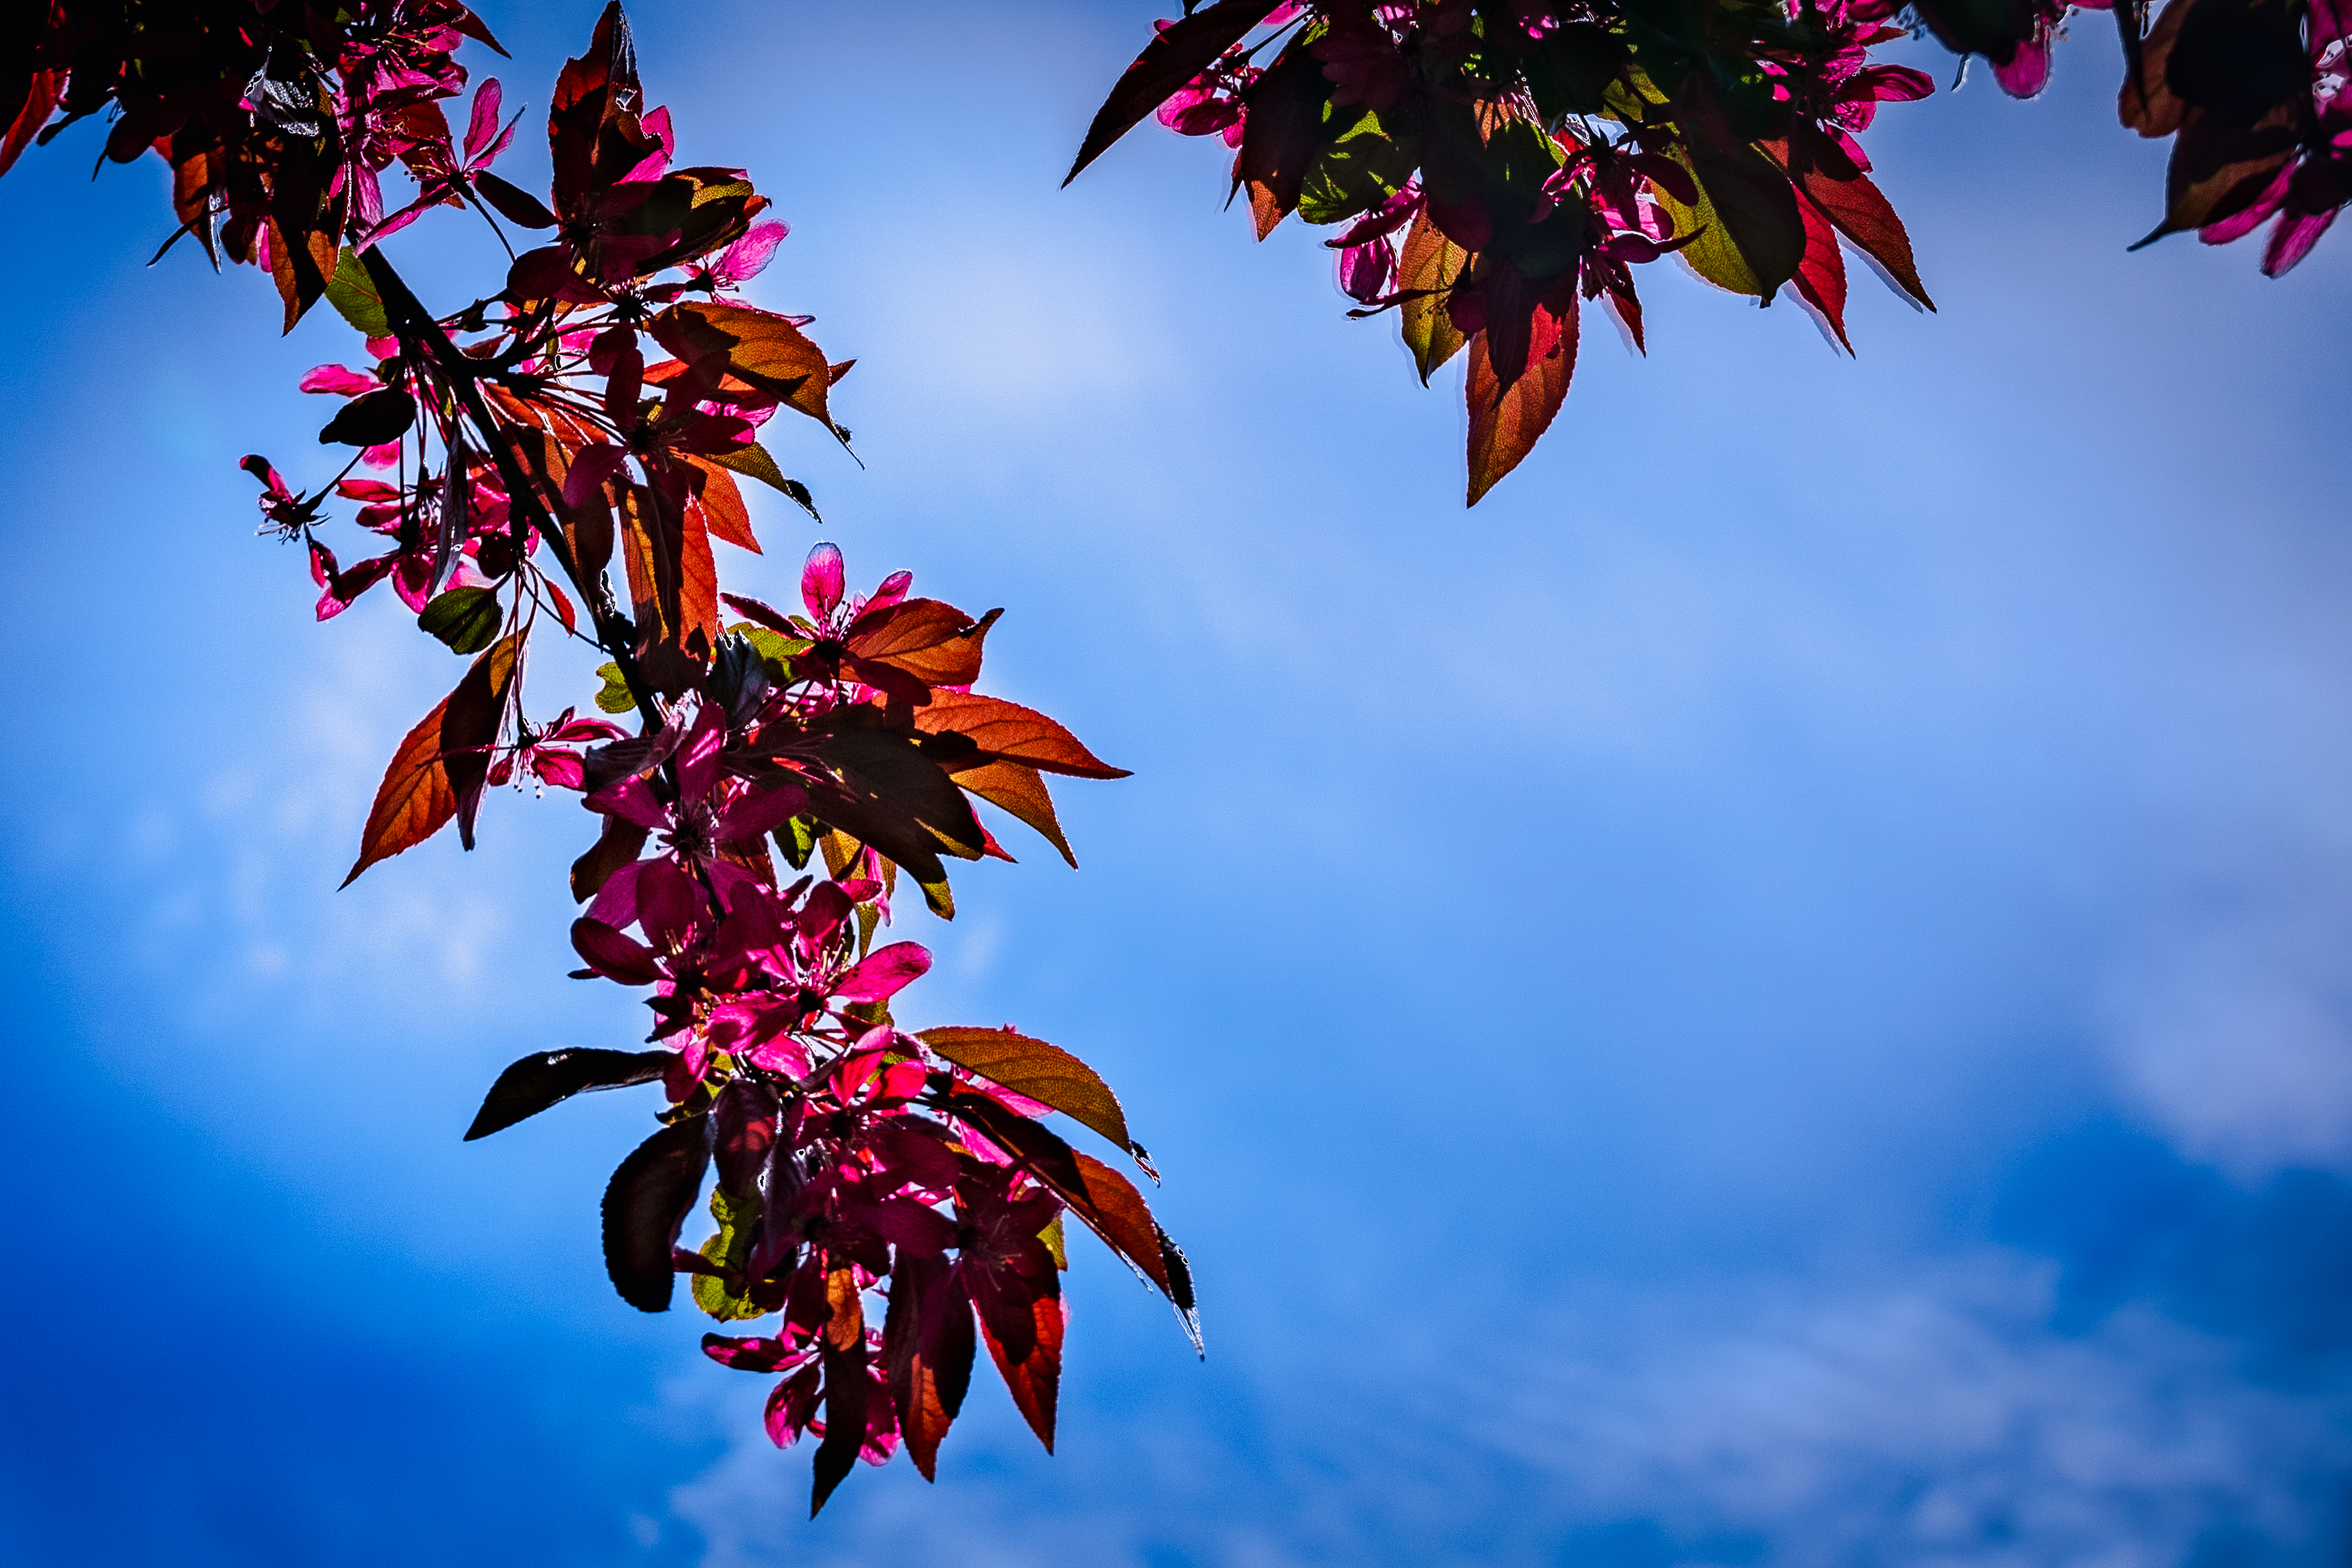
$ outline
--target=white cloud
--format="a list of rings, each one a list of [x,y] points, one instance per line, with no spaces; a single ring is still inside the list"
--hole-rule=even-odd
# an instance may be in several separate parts
[[[950,1437],[938,1490],[860,1471],[829,1506],[846,1529],[814,1531],[799,1522],[807,1484],[806,1450],[779,1456],[759,1434],[747,1395],[697,1399],[735,1442],[726,1458],[673,1495],[674,1511],[709,1542],[706,1568],[735,1568],[781,1556],[828,1563],[835,1539],[873,1567],[939,1557],[976,1567],[1053,1560],[1122,1565],[1170,1559],[1231,1568],[1331,1563],[1605,1564],[1612,1525],[1655,1549],[1626,1562],[1813,1568],[1864,1563],[1942,1568],[2165,1568],[2184,1562],[2217,1523],[2251,1532],[2297,1561],[2323,1561],[2332,1479],[2352,1458],[2341,1396],[2264,1390],[2238,1375],[2231,1346],[2146,1313],[2125,1313],[2081,1338],[2049,1333],[2049,1271],[1990,1254],[1896,1283],[1810,1293],[1786,1282],[1723,1287],[1719,1293],[1591,1301],[1535,1325],[1489,1326],[1465,1312],[1367,1367],[1357,1325],[1318,1324],[1267,1358],[1282,1375],[1196,1425],[1143,1407],[1084,1450],[1066,1443],[1042,1487],[1013,1485],[991,1417]]]

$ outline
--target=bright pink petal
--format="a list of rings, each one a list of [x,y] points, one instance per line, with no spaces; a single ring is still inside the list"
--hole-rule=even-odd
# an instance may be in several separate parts
[[[2029,99],[2037,95],[2047,86],[2051,74],[2051,51],[2047,37],[2039,37],[2019,45],[2009,64],[1993,66],[1992,74],[2003,91],[2012,98]]]
[[[666,172],[674,152],[675,141],[668,111],[664,106],[646,115],[640,122],[641,129],[656,141],[656,149],[622,178],[621,183],[658,180]]]
[[[833,988],[833,995],[839,999],[855,1002],[873,1002],[886,999],[929,970],[932,961],[928,950],[914,942],[900,942],[877,949],[844,974]]]
[[[813,617],[821,623],[828,622],[842,601],[845,589],[845,570],[842,554],[836,546],[828,542],[818,544],[811,552],[804,564],[802,579],[803,601]]]
[[[754,225],[723,252],[714,271],[723,282],[739,284],[757,275],[767,266],[774,251],[789,233],[788,225],[782,221],[771,220]]]
[[[667,810],[656,797],[648,781],[639,775],[630,775],[587,798],[588,808],[604,815],[614,816],[650,831],[668,826],[670,820]]]
[[[298,385],[300,391],[310,393],[327,393],[352,397],[380,390],[382,385],[374,377],[352,371],[340,364],[321,364],[306,372]]]
[[[2303,259],[2332,224],[2338,210],[2332,208],[2316,214],[2283,214],[2268,244],[2262,270],[2269,277],[2278,277]]]
[[[609,443],[600,443],[583,449],[571,464],[562,486],[562,497],[567,507],[583,507],[601,486],[621,468],[625,458],[625,449]]]
[[[467,129],[464,140],[464,153],[468,165],[489,147],[496,138],[502,95],[501,85],[496,78],[487,78],[481,83],[473,99]]]
[[[726,740],[727,726],[725,712],[718,703],[704,703],[677,753],[680,800],[695,803],[707,798],[719,779],[719,757]]]
[[[617,929],[637,923],[637,887],[643,873],[651,862],[639,861],[619,868],[610,875],[597,894],[588,911],[588,917]]]
[[[864,601],[858,609],[861,614],[895,606],[904,601],[911,587],[912,576],[910,571],[901,570],[893,573],[885,579],[873,594]]]
[[[794,1039],[787,1037],[760,1045],[750,1051],[746,1059],[754,1066],[767,1071],[782,1073],[795,1079],[805,1078],[812,1069],[804,1044]]]
[[[821,883],[812,890],[800,914],[798,924],[801,950],[804,958],[813,957],[830,939],[853,907],[852,898],[838,883]]]
[[[666,857],[647,862],[636,887],[638,922],[648,939],[666,950],[678,952],[689,946],[708,917],[707,903],[698,882],[673,859]]]
[[[593,918],[583,917],[574,921],[571,933],[574,947],[589,967],[604,976],[628,985],[649,984],[662,977],[653,951],[619,931]]]
[[[726,840],[758,838],[781,826],[807,804],[807,792],[797,785],[785,784],[772,788],[754,789],[733,804],[718,821],[717,837]]]
[[[539,749],[532,754],[531,771],[542,783],[563,789],[579,789],[584,787],[584,770],[582,759],[574,753],[555,749]]]

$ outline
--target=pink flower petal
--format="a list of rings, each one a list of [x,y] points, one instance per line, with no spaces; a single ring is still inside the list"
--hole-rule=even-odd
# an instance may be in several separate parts
[[[718,780],[719,758],[725,743],[727,728],[726,716],[722,707],[715,702],[703,704],[678,752],[677,760],[681,800],[695,803],[706,799]]]
[[[587,917],[616,928],[625,927],[637,922],[637,884],[649,862],[640,861],[619,868],[609,876],[590,905]]]
[[[824,541],[812,550],[803,566],[802,587],[803,601],[813,617],[821,623],[829,622],[844,597],[845,570],[842,554],[836,546]]]
[[[590,967],[608,977],[627,985],[651,984],[662,977],[653,951],[608,925],[588,916],[574,921],[571,934],[575,949]]]
[[[723,252],[713,272],[722,282],[738,285],[760,273],[768,264],[777,247],[789,233],[788,225],[781,221],[772,220],[756,225]]]
[[[843,975],[832,988],[835,998],[856,1003],[885,1000],[928,971],[932,962],[929,951],[915,942],[899,942],[876,950]]]
[[[785,784],[772,788],[754,789],[733,804],[718,821],[717,835],[723,840],[758,838],[782,825],[807,804],[807,792],[797,785]]]
[[[667,808],[658,800],[646,779],[633,774],[587,798],[588,808],[604,815],[614,816],[649,831],[664,828],[670,823]]]
[[[310,393],[329,393],[351,397],[380,390],[382,384],[373,376],[355,371],[339,364],[321,364],[306,372],[298,385],[300,391]]]
[[[469,165],[495,141],[503,89],[496,77],[483,79],[473,99],[467,129],[464,140],[464,155]]]
[[[648,862],[639,877],[636,890],[638,922],[649,940],[667,951],[678,952],[689,946],[709,915],[706,902],[698,883],[673,859],[666,857]]]
[[[563,482],[562,496],[566,507],[583,507],[601,486],[623,466],[626,455],[623,448],[609,443],[600,443],[583,449],[572,462]]]

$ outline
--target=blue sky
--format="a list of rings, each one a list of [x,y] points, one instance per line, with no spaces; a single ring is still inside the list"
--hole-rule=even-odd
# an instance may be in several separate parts
[[[299,373],[352,347],[324,314],[280,343],[264,280],[144,259],[164,230],[159,168],[87,172],[91,135],[30,155],[4,183],[0,630],[23,728],[0,787],[0,1017],[15,1069],[0,1437],[0,1560],[28,1563],[1024,1564],[1998,1565],[2220,1568],[2339,1563],[2352,1534],[2352,559],[2338,421],[2352,250],[2330,242],[2284,282],[2185,238],[2125,256],[2156,217],[2163,153],[2114,126],[2112,31],[2088,17],[2044,100],[2011,104],[1985,78],[1885,114],[1869,140],[1941,311],[1923,317],[1858,276],[1848,362],[1793,308],[1759,312],[1664,267],[1645,270],[1649,360],[1595,331],[1560,423],[1522,470],[1465,515],[1457,385],[1421,390],[1387,322],[1348,322],[1317,233],[1250,243],[1212,147],[1142,131],[1066,192],[1055,187],[1097,99],[1150,26],[1149,5],[641,8],[647,90],[675,107],[688,159],[747,164],[795,230],[753,292],[860,365],[836,393],[866,468],[807,440],[788,450],[861,580],[908,566],[924,591],[1008,612],[990,643],[993,689],[1054,712],[1135,779],[1062,791],[1080,873],[1045,852],[966,873],[952,927],[906,915],[940,964],[902,1010],[915,1023],[1015,1021],[1101,1067],[1169,1178],[1156,1202],[1201,1274],[1209,1358],[1099,1249],[1076,1258],[1060,1456],[1039,1453],[999,1389],[979,1388],[929,1488],[904,1464],[858,1474],[806,1524],[807,1461],[758,1434],[760,1385],[702,1360],[694,1314],[644,1318],[612,1297],[595,1249],[595,1197],[649,1107],[602,1095],[471,1146],[457,1137],[496,1070],[529,1050],[635,1040],[627,998],[566,981],[564,868],[588,824],[569,800],[494,799],[478,853],[436,841],[334,894],[385,756],[455,673],[383,594],[321,628],[299,555],[255,538],[247,450],[322,473]],[[593,16],[583,5],[487,11],[514,52],[508,99],[535,105]],[[811,533],[774,507],[737,581],[782,595]],[[472,238],[412,231],[402,264],[457,298]],[[532,706],[585,700],[548,658]]]

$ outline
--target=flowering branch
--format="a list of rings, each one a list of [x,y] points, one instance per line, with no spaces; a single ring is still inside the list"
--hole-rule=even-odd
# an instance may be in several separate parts
[[[365,340],[365,366],[318,366],[301,388],[343,400],[320,436],[353,453],[316,491],[299,491],[255,455],[265,531],[303,544],[325,622],[385,582],[428,633],[470,662],[451,693],[403,739],[376,794],[348,881],[454,824],[468,849],[488,789],[530,784],[577,792],[596,829],[571,872],[577,976],[645,990],[649,1049],[534,1052],[499,1075],[466,1136],[484,1137],[583,1091],[660,1082],[658,1127],[616,1170],[603,1199],[604,1260],[618,1295],[642,1311],[667,1311],[682,1271],[701,1311],[750,1334],[704,1336],[719,1364],[775,1377],[765,1424],[780,1446],[816,1433],[813,1512],[860,1459],[884,1463],[902,1443],[928,1479],[984,1343],[1020,1410],[1050,1450],[1061,1365],[1064,1216],[1074,1215],[1172,1303],[1198,1345],[1189,1270],[1129,1178],[1074,1147],[1043,1120],[1058,1112],[1152,1171],[1109,1087],[1067,1051],[1007,1030],[899,1028],[892,1007],[931,962],[919,943],[881,940],[905,873],[937,916],[953,915],[946,859],[1010,858],[974,809],[984,800],[1034,829],[1074,864],[1045,777],[1122,778],[1050,717],[975,690],[994,621],[912,593],[904,571],[853,595],[837,549],[818,543],[803,567],[797,612],[721,591],[718,545],[760,551],[740,479],[757,479],[815,515],[808,487],[782,473],[761,434],[786,409],[846,443],[827,400],[841,374],[793,318],[738,298],[787,234],[740,170],[675,166],[669,111],[646,107],[618,4],[557,79],[548,119],[554,182],[544,201],[494,172],[515,131],[494,78],[475,89],[461,142],[441,106],[467,85],[454,51],[489,34],[457,0],[358,0],[329,14],[291,1],[184,0],[163,31],[131,0],[52,0],[25,65],[0,63],[0,167],[79,118],[112,108],[110,157],[159,153],[173,166],[180,227],[211,255],[268,269],[292,323],[323,299]],[[495,212],[497,285],[454,316],[434,316],[394,267],[382,242],[432,210]],[[615,717],[525,716],[526,656],[542,612],[607,655],[595,707]],[[383,549],[345,567],[324,535],[331,499]],[[695,1250],[677,1243],[706,1186],[717,1233]],[[396,164],[415,181],[415,198],[387,214],[381,177]],[[517,254],[497,219],[546,241]]]

